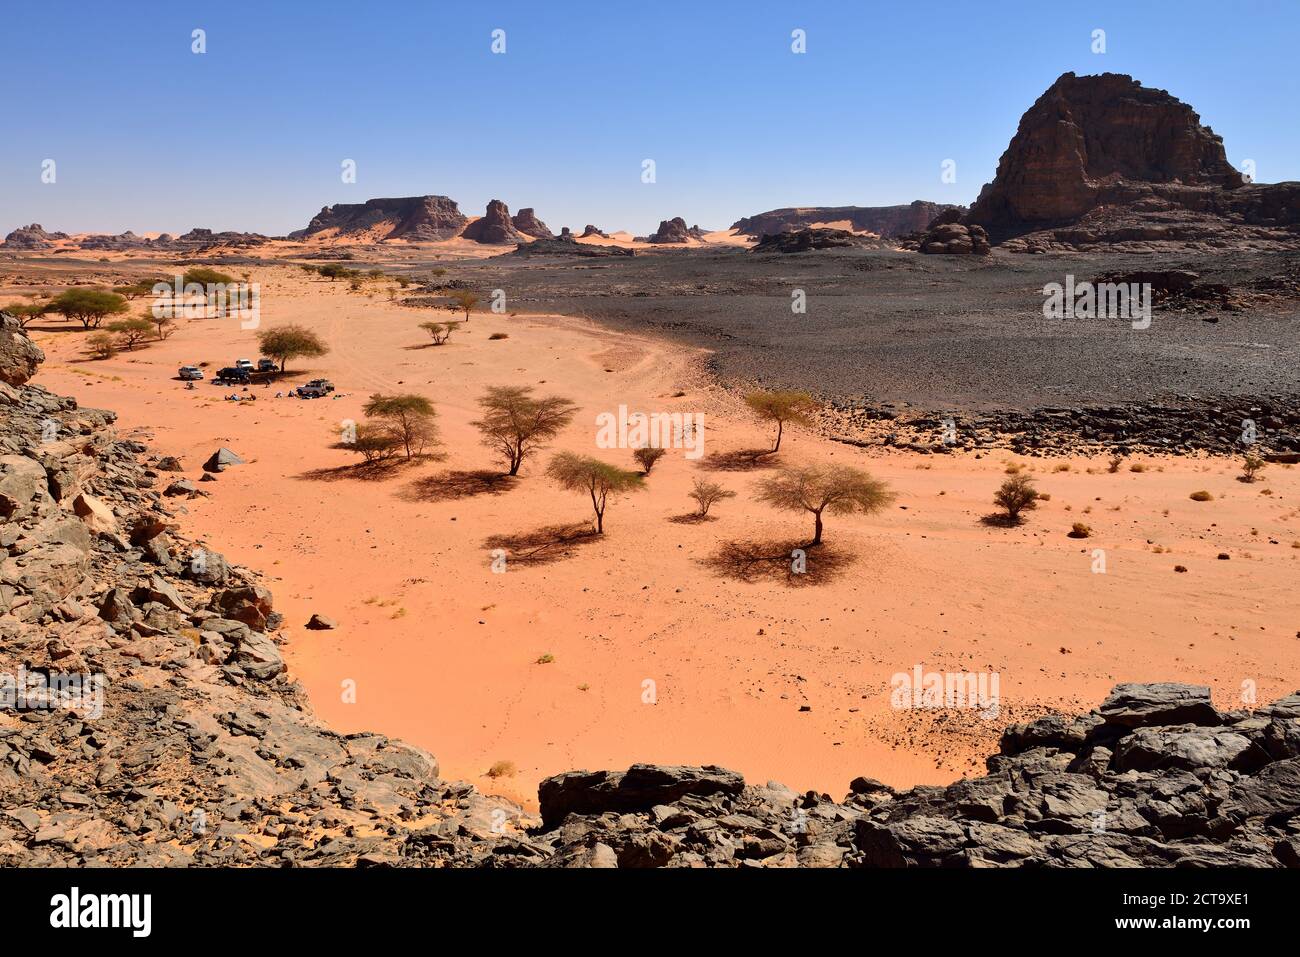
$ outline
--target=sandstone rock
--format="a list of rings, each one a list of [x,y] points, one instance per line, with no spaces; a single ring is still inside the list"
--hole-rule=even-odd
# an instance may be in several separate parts
[[[239,455],[229,448],[221,447],[209,457],[202,467],[205,471],[219,473],[232,466],[246,464]]]
[[[289,233],[289,239],[301,239],[373,236],[378,240],[401,239],[408,241],[438,241],[451,238],[459,233],[467,221],[455,202],[446,196],[429,195],[416,197],[385,199],[372,199],[362,204],[342,204],[323,208],[304,230]]]
[[[8,313],[0,312],[0,382],[13,386],[21,386],[33,377],[39,365],[44,359],[44,352],[32,342],[15,317]]]
[[[516,230],[524,235],[542,239],[553,239],[555,234],[537,217],[533,208],[521,208],[518,213],[511,219],[511,223]]]
[[[673,219],[661,221],[657,230],[646,238],[646,242],[657,244],[680,244],[687,243],[691,237],[686,223],[682,217],[674,217]]]
[[[853,231],[872,233],[886,239],[902,237],[925,230],[944,210],[956,210],[959,214],[965,212],[964,208],[918,200],[910,204],[886,207],[813,207],[777,209],[738,220],[731,228],[756,240],[766,235],[777,235],[783,232],[796,232],[821,224],[848,222]]]
[[[502,201],[493,199],[489,202],[484,216],[466,226],[461,233],[462,237],[484,244],[508,244],[522,241],[522,234],[512,223],[508,207]]]
[[[105,503],[96,497],[83,492],[73,500],[73,511],[86,525],[89,530],[95,533],[106,533],[116,535],[120,534],[120,526],[111,508]]]
[[[23,456],[5,455],[0,457],[0,519],[9,522],[20,522],[33,516],[53,505],[53,500],[48,491],[46,472],[35,460]]]
[[[337,622],[331,618],[314,613],[306,624],[306,628],[314,630],[331,630],[337,628]]]

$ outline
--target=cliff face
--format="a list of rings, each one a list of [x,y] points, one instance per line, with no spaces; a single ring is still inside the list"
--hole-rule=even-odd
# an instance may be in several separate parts
[[[1007,248],[1089,247],[1124,243],[1287,244],[1300,239],[1300,209],[1297,184],[1249,185],[1227,160],[1223,142],[1191,107],[1164,91],[1146,88],[1129,76],[1114,74],[1079,77],[1069,72],[1058,79],[1024,114],[1016,133],[1000,160],[994,181],[986,185],[963,222],[985,227],[996,240],[1035,234]]]
[[[411,241],[436,241],[450,238],[460,233],[467,221],[455,202],[446,196],[429,195],[416,197],[371,199],[361,204],[342,204],[324,207],[311,221],[305,229],[290,234],[290,239],[308,239],[328,233],[330,237],[373,236],[377,239],[403,239]]]
[[[776,209],[739,220],[730,227],[755,239],[760,239],[764,236],[797,231],[818,223],[833,223],[848,221],[853,230],[872,232],[883,238],[895,238],[923,231],[933,219],[945,210],[959,207],[919,200],[907,205],[880,207],[843,206],[839,207],[804,207]]]

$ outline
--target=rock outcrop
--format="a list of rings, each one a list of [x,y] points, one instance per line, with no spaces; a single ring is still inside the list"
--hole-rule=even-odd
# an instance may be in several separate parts
[[[529,207],[520,209],[518,213],[511,219],[511,223],[517,231],[525,235],[540,239],[554,239],[554,233],[537,217],[533,208]]]
[[[587,224],[579,238],[587,238],[593,236],[598,236],[602,238],[609,238],[609,235],[598,227],[592,224]]]
[[[844,230],[821,228],[808,228],[799,230],[782,232],[775,235],[764,235],[751,251],[757,253],[766,252],[795,253],[827,248],[877,248],[882,244],[879,239]]]
[[[931,228],[919,239],[918,246],[920,252],[928,254],[973,255],[991,255],[991,247],[987,233],[982,226],[956,223],[942,223]]]
[[[501,245],[517,243],[523,240],[523,235],[514,226],[507,206],[504,202],[494,199],[489,202],[484,216],[470,223],[461,233],[462,237],[483,244]]]
[[[44,358],[44,352],[33,343],[17,319],[9,313],[0,312],[0,381],[11,386],[21,386],[31,379]]]
[[[662,220],[657,230],[646,238],[646,242],[656,244],[685,244],[693,237],[691,232],[683,218],[675,216],[672,220]]]
[[[49,233],[39,224],[34,223],[14,230],[7,235],[4,242],[4,246],[16,249],[43,249],[52,247],[55,241],[68,239],[68,234],[60,232]]]
[[[342,204],[324,207],[303,230],[290,233],[290,239],[313,239],[363,237],[376,240],[437,241],[451,238],[459,234],[467,221],[455,202],[446,196],[427,195],[414,197],[372,199],[362,204]]]
[[[1202,123],[1194,110],[1165,91],[1147,88],[1124,74],[1081,76],[1066,72],[1028,109],[1000,162],[995,179],[986,185],[962,222],[983,226],[996,241],[1016,240],[1009,248],[1022,251],[1105,247],[1120,244],[1170,243],[1215,248],[1239,243],[1264,247],[1300,243],[1300,183],[1251,186],[1227,160],[1222,138]]]
[[[820,224],[847,222],[853,231],[873,233],[887,239],[900,237],[923,231],[939,214],[948,209],[965,210],[959,207],[919,200],[906,205],[879,207],[844,206],[840,207],[803,207],[776,209],[737,220],[731,228],[754,239],[764,236],[796,231]]]

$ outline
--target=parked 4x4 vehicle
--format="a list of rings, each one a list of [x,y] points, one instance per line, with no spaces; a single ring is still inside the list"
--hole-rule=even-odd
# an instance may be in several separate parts
[[[226,367],[219,370],[214,379],[214,382],[220,384],[247,384],[251,382],[251,375],[247,370],[235,367]]]
[[[237,359],[234,367],[250,373],[255,370],[254,363],[248,359]]]
[[[204,379],[204,374],[201,368],[191,365],[179,367],[178,376],[181,380],[188,381],[196,381]]]
[[[331,392],[335,391],[335,386],[331,381],[321,378],[308,381],[305,385],[312,387],[318,387],[326,392]]]
[[[278,371],[276,364],[271,358],[259,358],[257,362],[257,372],[274,372]]]
[[[300,398],[318,398],[323,397],[327,394],[328,390],[321,385],[310,382],[302,386],[298,387],[295,391]]]

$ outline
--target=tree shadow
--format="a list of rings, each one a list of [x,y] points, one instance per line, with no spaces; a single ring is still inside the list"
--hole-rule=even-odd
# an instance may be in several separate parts
[[[349,481],[382,481],[394,478],[424,461],[429,461],[438,457],[433,455],[418,455],[408,459],[403,456],[376,462],[358,462],[334,467],[314,469],[292,476],[299,480],[326,482]],[[350,446],[341,443],[331,447],[350,451]]]
[[[491,550],[501,549],[505,551],[508,563],[530,567],[543,565],[572,557],[579,547],[600,541],[602,536],[597,535],[589,522],[545,526],[525,532],[492,536],[484,540],[484,547]]]
[[[448,501],[486,494],[498,495],[513,489],[519,482],[519,478],[503,473],[486,469],[482,470],[453,470],[437,475],[422,477],[409,485],[401,492],[401,497],[407,501],[424,502]]]
[[[980,523],[988,527],[1007,528],[1015,528],[1024,524],[1025,520],[1023,516],[1012,517],[1005,513],[991,513],[980,518]]]
[[[714,554],[701,561],[722,577],[751,583],[760,582],[784,584],[791,587],[813,587],[827,584],[837,578],[855,559],[848,551],[824,543],[816,546],[789,540],[724,542]],[[796,552],[802,552],[802,571],[796,571],[798,565]]]
[[[712,471],[749,471],[770,468],[776,466],[775,455],[770,449],[743,449],[724,452],[715,452],[707,455],[699,462],[702,468]]]
[[[686,525],[697,525],[717,521],[717,516],[713,515],[709,515],[701,516],[697,511],[668,517],[668,521],[675,524]]]

